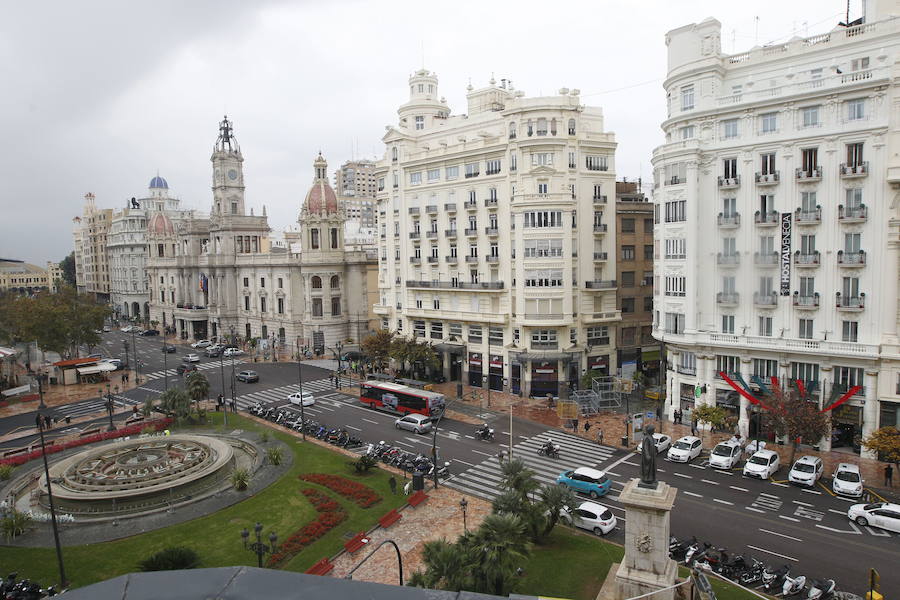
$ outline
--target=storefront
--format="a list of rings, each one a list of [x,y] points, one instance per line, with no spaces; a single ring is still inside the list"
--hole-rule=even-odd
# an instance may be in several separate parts
[[[545,397],[549,394],[558,398],[559,390],[559,382],[558,365],[556,361],[533,361],[531,364],[531,397]]]
[[[588,357],[588,368],[591,372],[591,375],[595,377],[609,376],[609,355],[596,356]]]
[[[498,391],[503,391],[503,359],[502,355],[489,355],[489,386],[491,390]]]
[[[468,363],[469,385],[475,387],[482,387],[482,375],[483,371],[482,360],[482,353],[472,352],[468,352]]]

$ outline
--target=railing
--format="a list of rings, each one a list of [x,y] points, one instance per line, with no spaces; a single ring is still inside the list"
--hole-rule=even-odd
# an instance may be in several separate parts
[[[770,173],[766,173],[756,172],[755,176],[755,180],[758,185],[770,185],[777,184],[780,180],[780,171],[775,171]]]
[[[854,164],[841,163],[840,168],[841,176],[845,178],[858,177],[864,176],[868,174],[868,160]]]
[[[496,198],[486,198],[484,202],[485,206],[490,208],[491,207],[497,207],[498,205],[498,199]]]
[[[773,266],[777,264],[780,256],[777,252],[755,252],[754,255],[754,263],[757,265]]]
[[[612,289],[616,288],[616,280],[589,280],[585,282],[585,288],[590,289]]]
[[[864,266],[866,263],[866,255],[865,251],[849,252],[845,252],[842,250],[837,252],[837,264],[845,266]]]
[[[760,211],[756,211],[754,219],[756,224],[765,226],[772,225],[777,225],[779,221],[779,213],[776,211],[768,211],[764,213]]]
[[[794,252],[794,264],[800,266],[818,266],[820,263],[820,258],[821,254],[818,250],[810,253],[802,253],[799,250]]]
[[[479,259],[477,256],[467,255],[465,258],[465,262],[468,263],[477,263]]]
[[[722,189],[736,188],[736,187],[740,186],[740,177],[741,176],[737,175],[733,177],[725,177],[719,176],[717,182],[718,180],[718,187]]]
[[[813,211],[805,211],[799,208],[795,210],[794,217],[796,223],[801,224],[816,224],[821,223],[821,207],[817,206]]]
[[[593,228],[594,233],[606,233],[608,230],[608,225],[606,224],[595,224],[594,223]]]
[[[822,166],[816,166],[809,168],[797,168],[795,172],[795,176],[798,181],[803,181],[820,180],[822,177]]]
[[[463,233],[467,236],[476,236],[478,232],[478,228],[466,228]]]
[[[496,227],[486,227],[484,232],[488,235],[492,236],[499,235],[499,229]]]
[[[819,292],[811,295],[800,295],[799,292],[794,292],[793,299],[793,306],[800,307],[814,308],[819,306],[820,298]]]
[[[445,211],[454,213],[457,211],[457,207],[456,203],[445,203],[444,206]]]
[[[455,238],[457,235],[457,229],[453,228],[455,229],[449,229],[445,230],[445,236],[447,237],[451,237]]]
[[[770,293],[754,292],[754,304],[761,306],[775,306],[777,303],[777,296],[774,291]]]
[[[593,259],[596,260],[608,260],[608,253],[606,252],[594,252],[593,255]]]
[[[864,308],[865,298],[865,293],[861,293],[857,296],[842,296],[841,292],[836,292],[836,307],[840,309],[860,310]]]
[[[412,215],[416,215],[420,214],[420,208],[418,207],[409,207],[408,209],[408,213]]]
[[[727,215],[719,213],[717,220],[719,227],[736,227],[740,225],[741,218],[739,213],[735,213]]]
[[[735,254],[731,254],[717,253],[717,264],[722,265],[738,265],[740,262],[740,255],[736,253]]]
[[[432,214],[430,213],[437,213],[438,211],[438,206],[436,205],[428,205],[425,207],[426,213]]]
[[[842,204],[838,206],[838,219],[848,222],[853,221],[863,221],[867,219],[867,208],[865,204],[861,204],[857,206],[846,207]]]
[[[739,303],[739,293],[735,292],[718,292],[717,295],[717,303],[725,305],[735,305]]]

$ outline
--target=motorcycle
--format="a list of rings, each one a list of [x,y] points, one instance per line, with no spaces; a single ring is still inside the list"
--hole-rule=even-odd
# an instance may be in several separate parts
[[[545,441],[538,450],[538,455],[542,456],[546,456],[557,459],[559,458],[560,445],[555,443],[551,440]]]
[[[480,427],[476,428],[475,432],[475,436],[479,439],[483,441],[493,441],[495,432],[493,428],[491,428],[484,422]]]
[[[824,600],[830,597],[834,593],[836,584],[832,578],[827,580],[813,580],[812,579],[807,598],[810,600]]]
[[[786,575],[782,590],[783,597],[791,596],[802,592],[806,585],[806,576],[800,575],[794,578]]]

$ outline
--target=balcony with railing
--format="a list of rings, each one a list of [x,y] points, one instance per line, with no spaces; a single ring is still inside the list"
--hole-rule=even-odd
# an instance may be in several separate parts
[[[820,266],[821,254],[819,251],[808,252],[804,253],[799,250],[794,252],[793,263],[799,267],[816,267]]]
[[[478,204],[476,200],[469,200],[464,203],[465,208],[470,211],[472,211],[477,210],[478,206]]]
[[[795,177],[798,182],[809,182],[820,181],[822,178],[822,166],[815,166],[814,167],[804,168],[797,168],[795,171]]]
[[[466,228],[464,231],[465,236],[470,237],[477,236],[478,232],[478,229],[473,227],[474,228]]]
[[[735,212],[727,215],[723,213],[719,213],[717,219],[718,226],[722,228],[734,228],[740,226],[741,218],[739,213]]]
[[[862,250],[854,252],[847,252],[840,250],[837,254],[837,264],[844,267],[861,267],[866,265],[866,253]]]
[[[434,239],[438,237],[438,233],[439,232],[430,230],[426,232],[426,238],[430,239]]]
[[[767,173],[756,172],[755,177],[756,184],[761,186],[774,185],[780,182],[780,171],[776,171]]]
[[[840,222],[846,223],[863,222],[867,220],[867,208],[865,204],[861,204],[857,206],[846,207],[842,204],[838,206],[838,218]]]
[[[836,309],[847,311],[860,311],[864,309],[865,297],[865,293],[861,293],[857,296],[852,296],[842,295],[841,292],[836,292]]]
[[[822,212],[820,206],[818,206],[813,210],[809,211],[803,210],[800,208],[796,209],[794,215],[794,220],[797,225],[816,225],[821,223]]]
[[[458,262],[458,257],[456,256],[445,256],[445,261],[449,264],[457,264]]]
[[[445,230],[445,237],[450,238],[456,238],[457,236],[457,229],[453,228],[454,229],[449,229]]]
[[[739,187],[741,182],[739,174],[732,177],[728,177],[718,176],[718,187],[721,189],[733,189]]]
[[[721,306],[737,306],[739,303],[739,293],[735,292],[718,292],[716,298],[717,304]]]
[[[777,265],[779,260],[780,255],[776,252],[754,252],[754,264],[758,266],[769,267],[773,267]]]
[[[813,309],[819,307],[820,299],[819,293],[815,293],[810,295],[802,295],[796,290],[793,295],[793,306],[802,309]]]
[[[418,207],[409,207],[407,212],[411,215],[416,215],[420,214],[420,208]]]
[[[603,205],[607,204],[607,196],[605,195],[594,195],[592,198],[592,203],[595,205]]]
[[[468,263],[478,263],[479,258],[478,257],[478,256],[467,255],[465,258],[465,262]]]
[[[486,227],[485,229],[485,233],[489,236],[495,236],[499,235],[499,228],[497,227]]]
[[[436,214],[438,211],[438,206],[436,205],[426,205],[425,209],[426,213],[431,214]]]
[[[777,211],[766,211],[768,212],[755,211],[754,220],[758,226],[776,226],[779,222],[780,216]]]
[[[736,266],[740,264],[740,255],[737,253],[732,254],[718,253],[717,256],[717,264],[723,266]]]
[[[498,206],[498,199],[496,198],[489,198],[485,199],[484,203],[487,208],[497,208]]]
[[[616,280],[589,280],[585,282],[585,289],[594,289],[598,290],[607,289],[616,289]]]
[[[422,260],[421,261],[421,257],[411,256],[410,259],[410,263],[413,264],[421,264]]]
[[[842,178],[854,178],[867,176],[869,171],[868,165],[868,161],[863,161],[855,164],[841,163],[840,168],[840,174]]]
[[[456,203],[445,203],[444,206],[445,211],[449,213],[456,213],[457,209],[457,207]]]
[[[604,234],[608,232],[608,225],[606,224],[594,224],[593,226],[593,230],[594,234]]]
[[[767,293],[761,292],[754,292],[753,300],[755,305],[761,307],[772,307],[776,306],[777,302],[777,294],[774,292]]]
[[[608,260],[608,253],[606,252],[594,252],[593,255],[593,260],[598,261],[604,261]]]

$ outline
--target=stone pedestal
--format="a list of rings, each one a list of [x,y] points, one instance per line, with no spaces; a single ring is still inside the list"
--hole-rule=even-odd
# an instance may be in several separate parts
[[[625,555],[615,575],[616,588],[615,597],[619,599],[630,598],[672,586],[675,582],[677,571],[677,563],[668,557],[670,530],[670,514],[676,495],[676,490],[664,482],[658,482],[655,489],[638,487],[639,479],[632,479],[625,486],[619,498],[626,511],[625,542]],[[674,589],[654,594],[652,600],[673,600]]]

